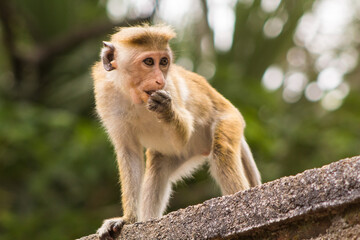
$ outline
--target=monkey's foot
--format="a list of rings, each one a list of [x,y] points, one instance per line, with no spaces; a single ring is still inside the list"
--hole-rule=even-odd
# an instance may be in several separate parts
[[[115,240],[119,235],[122,229],[125,222],[123,218],[114,218],[105,220],[104,221],[101,227],[97,230],[97,234],[99,235],[99,239],[102,240]]]

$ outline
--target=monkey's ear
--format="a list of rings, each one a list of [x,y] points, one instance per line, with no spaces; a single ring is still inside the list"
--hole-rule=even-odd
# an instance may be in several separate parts
[[[115,52],[115,48],[113,44],[112,43],[103,41],[103,44],[104,46],[101,52],[101,57],[105,71],[111,71],[117,68],[117,66],[116,62],[114,58]]]

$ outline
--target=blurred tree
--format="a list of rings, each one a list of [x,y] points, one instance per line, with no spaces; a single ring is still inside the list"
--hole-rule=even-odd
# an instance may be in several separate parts
[[[344,74],[349,91],[341,106],[330,111],[322,106],[326,96],[333,91],[325,92],[321,101],[315,102],[307,100],[305,87],[316,81],[323,70],[316,67],[323,56],[299,40],[298,33],[301,25],[325,0],[288,1],[250,0],[216,2],[208,0],[173,2],[165,0],[156,1],[78,0],[31,0],[1,0],[0,5],[0,53],[0,98],[0,239],[55,239],[74,238],[94,232],[104,218],[121,215],[115,158],[109,142],[94,113],[90,67],[97,60],[102,41],[112,32],[115,26],[131,25],[146,21],[165,21],[177,27],[178,37],[173,43],[177,63],[206,76],[212,85],[239,107],[247,122],[246,135],[251,146],[265,182],[286,175],[295,174],[309,168],[317,167],[348,156],[359,154],[360,124],[360,103],[359,64],[356,56],[353,61],[353,67]],[[191,178],[177,184],[169,211],[204,201],[210,197],[219,196],[219,191],[207,173],[206,166]],[[293,102],[289,100],[286,94],[289,80],[295,70],[309,78]],[[359,53],[359,42],[352,42],[350,50],[347,46],[339,46],[335,55],[346,59]],[[264,78],[269,69],[273,69],[280,77],[278,86],[271,90],[264,85]],[[228,32],[218,32],[225,29],[221,24],[228,18],[234,26],[230,41],[224,37]],[[350,25],[354,35],[359,34],[359,16]],[[296,69],[293,65],[300,61],[306,62]]]

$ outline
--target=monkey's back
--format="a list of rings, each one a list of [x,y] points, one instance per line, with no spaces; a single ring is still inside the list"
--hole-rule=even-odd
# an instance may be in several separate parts
[[[220,114],[231,114],[235,113],[240,118],[243,123],[244,121],[240,113],[231,103],[231,102],[221,95],[216,89],[212,87],[204,77],[196,73],[187,70],[179,66],[174,64],[171,70],[175,72],[174,76],[183,76],[173,79],[176,85],[180,92],[187,92],[187,98],[185,97],[182,98],[187,109],[198,117],[196,121],[204,122],[211,121]]]

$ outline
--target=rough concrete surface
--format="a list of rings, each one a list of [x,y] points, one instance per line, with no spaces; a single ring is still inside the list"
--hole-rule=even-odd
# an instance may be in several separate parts
[[[216,198],[206,201],[202,204],[191,206],[168,214],[159,219],[124,226],[119,239],[360,239],[360,156],[338,161],[320,168],[308,170],[295,176],[286,177],[228,196]],[[81,238],[81,240],[96,240],[98,236],[94,234],[89,236]]]

